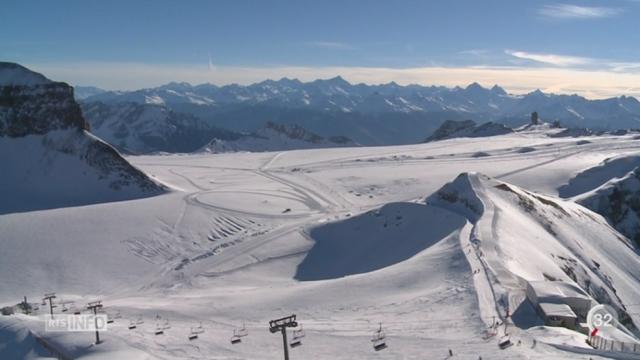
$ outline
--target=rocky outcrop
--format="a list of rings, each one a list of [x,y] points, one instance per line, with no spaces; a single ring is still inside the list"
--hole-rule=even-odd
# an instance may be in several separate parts
[[[113,147],[92,135],[79,107],[73,96],[73,88],[66,83],[54,82],[17,64],[0,62],[0,166],[4,174],[0,180],[0,198],[4,199],[0,207],[0,213],[70,206],[151,196],[167,190],[165,186],[151,179],[144,173],[127,162]]]
[[[424,142],[428,142],[455,138],[464,137],[482,137],[509,134],[514,130],[504,125],[492,122],[487,122],[478,126],[473,120],[456,121],[452,120],[447,120],[429,137]]]
[[[19,81],[19,75],[28,76],[29,70],[19,65],[10,63],[0,62],[0,68],[5,75],[11,72],[17,73],[10,79],[0,79],[0,136],[19,137],[31,134],[45,134],[49,131],[71,129],[88,130],[88,125],[83,117],[79,106],[73,98],[73,88],[65,83],[51,81],[43,77],[38,81]]]

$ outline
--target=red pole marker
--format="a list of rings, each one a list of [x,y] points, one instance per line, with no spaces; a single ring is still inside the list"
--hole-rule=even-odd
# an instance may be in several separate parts
[[[598,332],[598,328],[594,328],[591,333],[592,338],[594,335],[595,337]]]

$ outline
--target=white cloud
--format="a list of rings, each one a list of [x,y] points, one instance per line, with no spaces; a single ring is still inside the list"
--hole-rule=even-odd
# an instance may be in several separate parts
[[[157,65],[134,63],[70,63],[66,64],[26,64],[29,68],[42,73],[51,79],[81,85],[94,85],[109,89],[136,89],[156,86],[173,81],[184,81],[196,84],[208,82],[220,85],[232,83],[248,84],[268,79],[278,79],[283,77],[298,78],[304,82],[320,78],[329,78],[340,75],[352,83],[360,83],[379,84],[394,81],[400,84],[411,84],[455,86],[465,86],[475,81],[487,86],[498,84],[515,93],[524,93],[537,89],[558,93],[576,93],[593,98],[601,98],[622,95],[640,96],[640,72],[617,72],[610,69],[579,69],[551,67],[486,66],[456,67],[442,67],[436,66],[408,68],[356,67],[313,67],[291,66],[255,67],[217,66],[215,72],[209,71],[207,64]]]
[[[514,57],[521,59],[529,60],[541,63],[557,66],[569,66],[586,65],[591,63],[594,61],[592,59],[581,57],[560,55],[554,54],[547,54],[531,53],[522,51],[518,51],[506,50],[505,53]]]
[[[583,6],[568,4],[555,4],[553,5],[546,5],[539,9],[538,13],[546,17],[562,19],[589,19],[611,17],[615,16],[621,13],[621,9],[606,7],[597,7]]]

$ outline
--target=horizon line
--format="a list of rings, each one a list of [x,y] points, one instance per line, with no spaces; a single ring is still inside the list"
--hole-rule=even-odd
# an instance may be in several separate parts
[[[296,80],[302,83],[340,78],[353,86],[362,84],[370,86],[393,84],[403,87],[412,86],[454,88],[465,88],[475,83],[487,89],[497,85],[510,94],[521,95],[540,90],[546,94],[561,95],[576,95],[592,100],[620,97],[640,98],[640,73],[546,67],[496,66],[476,66],[452,67],[440,66],[401,68],[338,66],[311,67],[303,66],[276,66],[254,67],[219,66],[212,70],[206,65],[198,65],[127,63],[92,63],[50,63],[44,64],[28,63],[22,64],[56,81],[63,81],[76,86],[91,86],[110,91],[133,91],[158,87],[172,83],[187,83],[193,86],[208,84],[220,87],[233,85],[248,86],[267,81]]]

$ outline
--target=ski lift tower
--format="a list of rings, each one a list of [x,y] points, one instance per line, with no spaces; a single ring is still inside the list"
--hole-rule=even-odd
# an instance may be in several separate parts
[[[96,340],[96,344],[100,344],[99,333],[98,328],[97,311],[98,309],[103,307],[103,306],[100,301],[94,301],[96,302],[92,302],[88,303],[87,309],[92,310],[93,310],[94,315],[95,329]]]
[[[47,304],[44,302],[47,300],[49,301],[50,313],[52,320],[53,318],[53,306],[52,299],[55,299],[56,297],[55,293],[46,293],[43,298],[43,305]]]
[[[289,360],[288,346],[286,328],[290,327],[294,328],[298,326],[296,319],[296,315],[294,313],[293,315],[274,320],[269,321],[269,329],[271,333],[276,333],[280,331],[282,334],[283,340],[284,356],[284,360]]]

